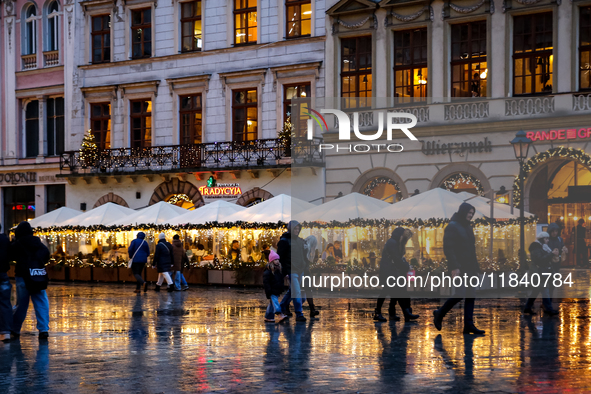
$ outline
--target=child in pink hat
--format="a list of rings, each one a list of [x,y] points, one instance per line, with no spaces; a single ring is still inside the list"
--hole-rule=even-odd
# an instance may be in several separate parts
[[[279,297],[284,290],[284,277],[281,271],[280,256],[275,252],[270,250],[269,259],[269,263],[267,263],[263,276],[263,283],[265,290],[266,296],[270,301],[265,314],[265,322],[271,322],[278,323],[284,320],[287,316],[282,313],[279,301]]]

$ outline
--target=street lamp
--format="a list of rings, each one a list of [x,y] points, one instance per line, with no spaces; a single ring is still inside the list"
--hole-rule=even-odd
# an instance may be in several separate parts
[[[529,147],[532,142],[523,130],[516,133],[516,137],[510,142],[513,146],[516,158],[518,161],[520,166],[519,177],[519,181],[521,194],[520,203],[520,253],[519,258],[521,267],[524,267],[525,259],[524,219],[524,179],[525,175],[524,168],[524,163],[528,156]]]

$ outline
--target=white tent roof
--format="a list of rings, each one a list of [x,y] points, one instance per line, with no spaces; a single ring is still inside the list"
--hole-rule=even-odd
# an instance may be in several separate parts
[[[374,213],[391,205],[384,201],[358,193],[351,193],[344,196],[315,207],[304,212],[297,217],[302,221],[308,221],[329,222],[334,221],[345,222],[351,219],[363,218],[367,218]]]
[[[292,215],[298,217],[299,213],[314,207],[315,205],[288,195],[281,194],[279,195],[232,215],[227,221],[267,222],[288,222],[292,219]]]
[[[512,216],[511,213],[511,207],[508,205],[500,203],[494,203],[494,218],[519,218],[519,208],[514,208]],[[463,200],[473,205],[477,204],[477,201],[481,203],[486,204],[486,208],[489,216],[490,214],[490,199],[482,196],[478,196],[474,197],[474,195],[470,193],[466,192],[457,193]],[[533,214],[528,212],[524,211],[524,216],[526,217],[533,216]]]
[[[62,207],[57,209],[38,217],[33,219],[29,221],[30,225],[34,228],[40,227],[45,228],[56,226],[61,226],[69,220],[82,214],[82,212],[80,211],[65,207]]]
[[[168,224],[172,219],[188,212],[186,209],[173,205],[163,201],[157,203],[134,213],[126,217],[107,223],[110,225],[122,225],[120,226],[128,225],[151,224]]]
[[[455,193],[439,188],[435,188],[425,192],[393,204],[371,215],[371,218],[380,219],[396,220],[407,219],[420,219],[425,220],[433,218],[440,219],[451,219],[452,215],[456,212],[463,201],[463,199]],[[477,207],[473,218],[481,218],[489,215],[489,212],[482,212]]]
[[[105,225],[115,220],[117,220],[137,212],[132,209],[116,204],[109,202],[82,214],[65,222],[63,225],[82,226]]]
[[[221,223],[235,220],[230,217],[237,212],[245,211],[246,207],[220,200],[205,205],[194,210],[173,218],[169,222],[169,224],[174,225],[190,223],[191,224],[204,224],[208,222],[217,222]]]

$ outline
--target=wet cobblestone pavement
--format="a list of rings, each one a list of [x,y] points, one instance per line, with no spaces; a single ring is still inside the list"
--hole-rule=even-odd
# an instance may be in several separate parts
[[[51,284],[50,289],[50,340],[44,344],[37,340],[32,304],[19,342],[0,343],[0,393],[159,393],[202,392],[419,392],[442,393],[483,392],[591,392],[591,308],[588,300],[562,300],[559,317],[536,316],[527,319],[520,314],[518,299],[477,300],[476,325],[488,331],[485,337],[462,336],[462,311],[456,307],[445,320],[443,330],[439,333],[432,324],[431,310],[440,304],[439,300],[413,300],[413,311],[422,315],[417,324],[375,323],[370,319],[375,300],[316,300],[321,309],[320,319],[303,323],[290,321],[277,325],[263,322],[267,302],[262,291],[203,287],[180,293],[150,292],[136,296],[130,285],[67,285]]]

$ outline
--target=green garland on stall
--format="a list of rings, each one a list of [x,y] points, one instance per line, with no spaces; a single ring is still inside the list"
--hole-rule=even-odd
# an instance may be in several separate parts
[[[58,226],[46,228],[40,228],[34,229],[40,232],[63,232],[67,231],[78,232],[96,232],[100,231],[107,232],[119,232],[145,230],[163,231],[168,230],[204,230],[216,228],[229,228],[238,227],[244,229],[258,229],[273,230],[285,228],[287,224],[283,222],[264,223],[258,222],[252,223],[239,221],[237,222],[209,222],[205,224],[187,224],[181,225],[159,224],[113,225],[107,226],[103,225],[83,226]]]
[[[561,147],[552,148],[547,151],[538,153],[530,159],[522,166],[525,174],[524,178],[524,182],[535,167],[554,157],[566,158],[575,160],[588,167],[591,167],[591,157],[582,150],[560,146]],[[513,187],[513,197],[515,206],[519,206],[522,192],[520,188],[519,175],[515,177]]]

